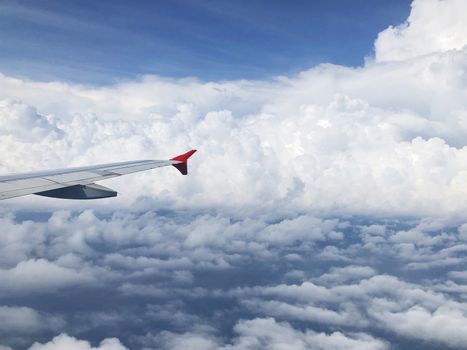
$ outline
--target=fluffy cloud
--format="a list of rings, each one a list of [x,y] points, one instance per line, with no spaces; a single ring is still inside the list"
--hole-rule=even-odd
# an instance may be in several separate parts
[[[231,344],[222,344],[218,339],[207,334],[195,333],[176,334],[167,332],[162,334],[158,337],[152,338],[151,341],[155,342],[160,348],[169,350],[194,349],[223,349],[242,350],[251,349],[315,349],[319,350],[346,349],[354,349],[377,350],[388,349],[388,344],[383,341],[361,333],[349,334],[344,334],[340,332],[335,332],[328,334],[311,331],[302,332],[295,329],[285,322],[280,323],[271,318],[257,318],[252,320],[242,321],[235,325],[234,330],[236,335],[233,339]]]
[[[30,333],[35,333],[41,330],[51,328],[53,329],[63,325],[63,321],[59,318],[51,318],[41,314],[35,310],[27,307],[22,307],[0,306],[0,316],[2,320],[0,327],[0,331],[4,337],[7,337],[13,333],[25,332]]]
[[[300,332],[295,330],[288,323],[278,323],[273,319],[256,319],[249,321],[243,321],[236,325],[234,329],[239,334],[239,338],[235,340],[234,349],[273,349],[277,348],[290,349],[340,349],[344,348],[349,349],[386,349],[389,347],[384,342],[367,335],[358,333],[347,335],[337,332],[329,334],[313,332],[314,331]]]
[[[55,333],[61,328],[65,326],[66,322],[61,316],[40,312],[32,308],[23,306],[4,306],[0,305],[0,342],[24,347],[30,344],[30,339],[41,335],[42,334],[51,332]],[[0,349],[5,350],[9,349],[9,348],[1,344],[0,345]]]
[[[70,286],[92,282],[92,277],[69,268],[59,266],[43,259],[29,260],[20,262],[15,267],[10,269],[0,270],[0,279],[3,283],[0,287],[0,294],[13,292],[20,293],[24,292],[29,293],[32,289],[36,292],[41,291],[52,291],[60,287]],[[43,276],[39,280],[37,276]]]
[[[467,324],[466,310],[459,309],[458,306],[452,307],[441,307],[432,312],[419,306],[415,306],[404,312],[395,312],[385,311],[375,314],[387,327],[405,336],[432,341],[438,341],[452,347],[461,348],[465,345],[467,338],[466,336]]]
[[[343,267],[337,267],[331,268],[330,272],[322,275],[319,279],[322,282],[329,284],[333,284],[350,280],[373,276],[376,273],[373,269],[367,266],[358,266],[350,265]]]
[[[61,334],[53,339],[49,342],[44,344],[34,343],[28,350],[92,350],[126,350],[127,348],[121,344],[119,340],[115,338],[111,338],[103,340],[98,347],[92,347],[89,342],[76,339],[65,334]]]
[[[59,132],[59,129],[45,117],[37,113],[37,111],[33,108],[17,101],[2,100],[0,104],[0,117],[2,121],[2,135],[7,136],[15,135],[19,140],[33,142],[50,134]]]
[[[377,62],[391,61],[396,60],[400,61],[435,52],[457,49],[462,49],[467,43],[467,25],[465,21],[464,15],[467,10],[467,6],[464,0],[451,0],[447,1],[439,0],[415,0],[412,4],[412,10],[409,17],[406,22],[395,27],[391,26],[379,34],[375,44],[375,56]]]
[[[381,328],[410,338],[425,339],[457,348],[461,348],[465,341],[465,327],[467,327],[467,305],[448,299],[443,294],[432,292],[429,288],[401,281],[392,276],[380,275],[371,278],[362,280],[357,283],[334,285],[329,288],[314,284],[310,282],[305,282],[300,285],[279,285],[271,287],[258,287],[236,291],[235,295],[240,299],[242,304],[257,313],[289,321],[304,321],[323,324],[338,325],[346,327],[367,330],[374,328]]]
[[[186,86],[184,81],[164,82],[163,89],[182,91],[212,89],[200,107],[186,92],[159,102],[179,106],[176,111],[156,105],[145,113],[122,111],[110,115],[98,114],[112,96],[122,93],[121,100],[125,101],[142,89],[153,92],[153,96],[144,95],[139,98],[154,104],[160,90],[158,79],[154,78],[125,86],[111,86],[79,96],[81,104],[67,105],[69,91],[86,89],[70,85],[56,92],[56,97],[64,106],[59,108],[52,105],[37,107],[42,120],[49,120],[43,136],[33,144],[23,138],[29,130],[20,126],[1,137],[3,151],[2,168],[5,172],[71,165],[78,165],[138,158],[164,158],[192,147],[200,148],[200,152],[193,158],[191,178],[173,177],[175,169],[165,169],[131,176],[131,180],[114,179],[105,183],[121,192],[121,198],[87,205],[125,206],[144,195],[156,198],[166,205],[196,208],[216,207],[294,210],[317,210],[327,212],[360,214],[381,213],[387,215],[430,215],[462,212],[467,208],[464,165],[467,161],[467,153],[464,147],[467,133],[464,71],[467,51],[461,50],[453,53],[438,53],[412,61],[389,65],[377,65],[354,69],[327,65],[316,67],[297,76],[273,81],[269,90],[260,91],[261,83],[230,82],[213,89],[209,83],[195,82]],[[238,108],[224,97],[225,93],[236,95],[240,100],[247,101],[248,95],[263,94],[260,102],[252,102],[250,110]],[[4,97],[11,97],[17,84],[36,92],[35,82],[17,81],[13,84],[3,77]],[[4,115],[14,114],[19,102],[5,100],[2,105]],[[8,202],[23,205],[42,205],[45,199],[28,198]],[[33,99],[24,93],[22,108],[35,117],[29,106]],[[95,94],[105,94],[109,98],[91,99],[90,103],[96,114],[89,114],[87,100]],[[48,200],[49,206],[57,202]]]

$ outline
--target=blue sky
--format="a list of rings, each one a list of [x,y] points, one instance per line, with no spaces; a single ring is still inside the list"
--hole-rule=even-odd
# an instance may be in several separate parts
[[[371,55],[377,33],[389,26],[403,22],[410,10],[410,0],[386,1],[381,0],[329,1],[275,1],[119,1],[18,1],[2,0],[0,4],[0,66],[3,73],[40,80],[62,80],[86,83],[107,83],[144,74],[154,74],[171,77],[194,76],[204,80],[256,79],[297,72],[324,62],[353,66],[362,66],[365,56]]]

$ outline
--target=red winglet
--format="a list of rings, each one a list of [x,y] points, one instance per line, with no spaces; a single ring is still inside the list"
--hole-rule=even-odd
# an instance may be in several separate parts
[[[188,171],[187,166],[187,162],[190,157],[197,151],[195,150],[191,150],[187,152],[170,159],[170,160],[177,161],[181,162],[182,163],[171,164],[175,167],[184,175],[187,175]]]

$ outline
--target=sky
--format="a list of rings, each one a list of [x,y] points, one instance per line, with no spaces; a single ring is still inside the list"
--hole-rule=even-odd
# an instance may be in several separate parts
[[[190,76],[208,80],[255,79],[295,73],[323,62],[358,66],[363,64],[365,56],[371,54],[373,41],[378,33],[390,24],[403,22],[410,9],[408,0],[386,1],[293,1],[286,4],[282,1],[133,1],[25,1],[3,0],[0,4],[0,64],[4,73],[31,79],[46,80],[62,80],[90,84],[104,84],[148,74],[180,78]]]
[[[467,3],[463,0],[416,0],[411,3],[361,2],[350,8],[347,2],[247,2],[207,2],[143,4],[135,10],[127,3],[100,3],[46,2],[39,9],[36,2],[1,2],[0,109],[0,174],[138,159],[166,159],[191,149],[199,150],[190,160],[190,175],[181,177],[175,169],[163,168],[103,181],[102,185],[119,191],[117,198],[88,201],[71,201],[30,196],[0,201],[0,350],[72,350],[179,349],[228,350],[285,349],[463,349],[467,341],[467,141]],[[128,55],[129,47],[139,48],[139,55]],[[160,56],[160,66],[150,56]]]

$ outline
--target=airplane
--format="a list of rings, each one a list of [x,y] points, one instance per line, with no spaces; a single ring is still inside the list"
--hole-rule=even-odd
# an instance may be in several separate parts
[[[117,192],[113,190],[94,183],[94,182],[106,179],[155,168],[169,166],[173,166],[179,170],[183,176],[188,174],[188,160],[197,150],[191,150],[168,160],[146,160],[122,162],[81,167],[35,172],[15,174],[0,176],[0,200],[32,194],[48,197],[67,199],[96,199],[113,197],[117,196]]]

